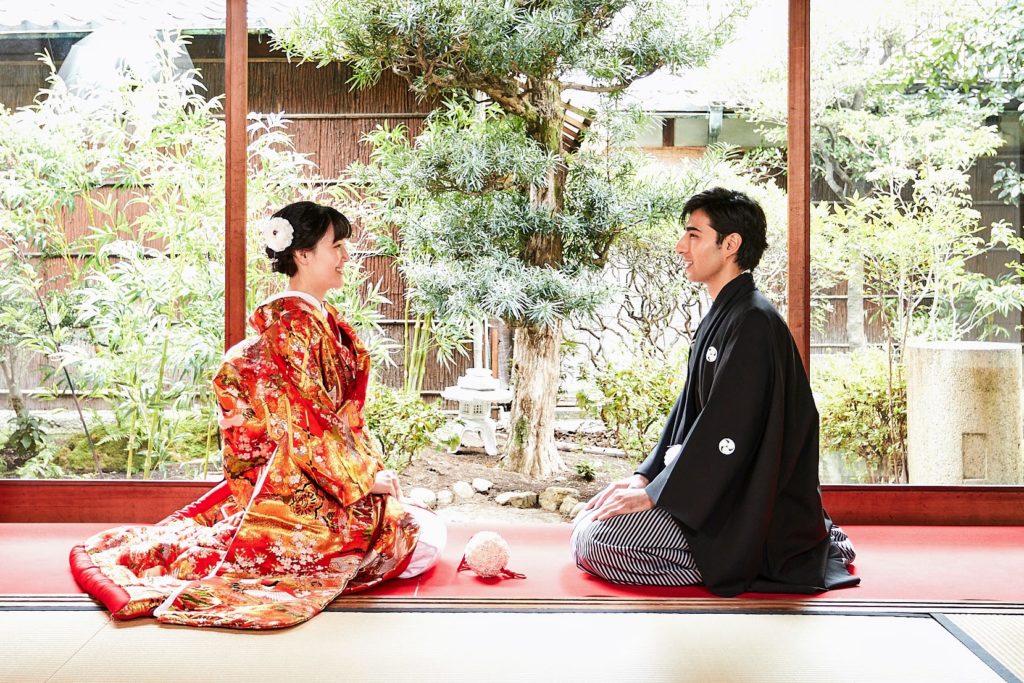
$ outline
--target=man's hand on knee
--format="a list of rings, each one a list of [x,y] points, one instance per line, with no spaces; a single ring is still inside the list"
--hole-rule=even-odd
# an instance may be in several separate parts
[[[592,518],[599,521],[618,515],[649,510],[655,506],[643,487],[627,487],[614,490],[596,509]]]
[[[586,511],[601,507],[613,493],[620,490],[630,488],[643,488],[650,482],[647,478],[639,474],[635,474],[630,477],[618,480],[610,484],[588,501],[584,509]]]

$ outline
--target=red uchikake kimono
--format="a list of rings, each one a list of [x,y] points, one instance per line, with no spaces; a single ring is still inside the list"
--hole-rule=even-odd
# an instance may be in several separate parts
[[[106,605],[116,619],[152,615],[163,623],[254,629],[275,629],[300,623],[319,613],[339,594],[358,591],[399,575],[407,565],[418,537],[418,525],[393,497],[368,493],[383,462],[363,428],[362,410],[371,362],[365,348],[329,304],[322,310],[312,297],[287,292],[267,300],[249,320],[259,334],[230,348],[213,384],[220,405],[225,481],[197,501],[152,526],[122,527],[99,533],[71,551],[72,572],[81,587]]]

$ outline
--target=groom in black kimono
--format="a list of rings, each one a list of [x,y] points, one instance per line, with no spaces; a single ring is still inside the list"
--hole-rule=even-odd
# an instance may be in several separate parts
[[[755,286],[751,273],[766,248],[766,220],[760,205],[742,193],[716,188],[694,195],[684,207],[685,230],[676,247],[690,281],[704,283],[714,303],[699,327],[690,352],[685,386],[670,415],[658,444],[632,477],[613,483],[589,501],[574,528],[571,545],[579,568],[613,582],[654,585],[704,584],[716,595],[730,596],[745,592],[811,593],[858,584],[846,567],[854,558],[853,545],[822,509],[818,475],[818,416],[802,361],[785,321]]]

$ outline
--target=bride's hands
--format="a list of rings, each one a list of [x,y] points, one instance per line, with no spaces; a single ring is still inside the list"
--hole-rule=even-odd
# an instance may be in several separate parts
[[[375,476],[374,483],[370,491],[371,494],[376,494],[391,495],[398,499],[402,497],[400,484],[397,473],[392,470],[380,470]]]

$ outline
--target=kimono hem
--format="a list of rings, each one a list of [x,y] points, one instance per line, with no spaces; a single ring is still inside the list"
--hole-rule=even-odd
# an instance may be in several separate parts
[[[408,563],[420,531],[414,519],[393,497],[369,493],[383,460],[363,427],[362,412],[370,366],[367,350],[331,306],[317,307],[303,296],[285,294],[263,303],[249,320],[259,334],[230,348],[213,383],[220,409],[225,481],[194,503],[151,526],[120,527],[97,534],[72,551],[73,574],[85,590],[106,604],[116,619],[152,614],[163,623],[255,629],[281,628],[303,622],[323,610],[336,596],[361,590],[399,575]]]

